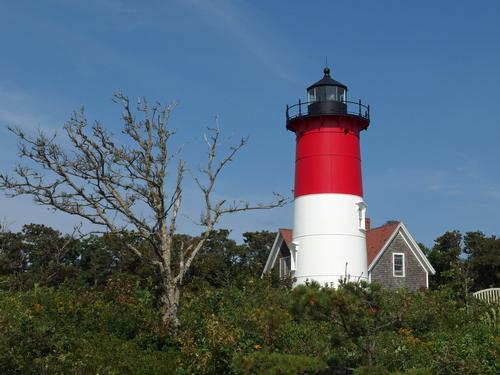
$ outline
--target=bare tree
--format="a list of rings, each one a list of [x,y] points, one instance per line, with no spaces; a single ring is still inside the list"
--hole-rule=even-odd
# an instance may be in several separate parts
[[[272,203],[252,205],[246,202],[230,202],[214,199],[214,187],[223,170],[246,144],[248,140],[242,139],[235,145],[228,148],[225,155],[219,158],[220,131],[217,125],[204,136],[208,152],[205,166],[197,174],[193,173],[194,181],[201,191],[203,204],[200,223],[203,229],[202,234],[188,243],[173,241],[180,212],[186,163],[178,157],[178,153],[170,151],[169,140],[174,133],[167,124],[174,105],[163,106],[159,103],[149,106],[146,100],[140,101],[134,111],[127,96],[117,92],[113,101],[121,106],[123,123],[122,132],[126,140],[121,144],[97,121],[89,126],[83,109],[74,113],[63,128],[70,142],[69,150],[65,149],[54,135],[50,137],[40,131],[35,136],[27,135],[21,128],[8,128],[18,137],[20,157],[34,163],[35,167],[17,166],[12,175],[0,174],[0,189],[6,190],[9,196],[31,195],[36,203],[79,217],[101,228],[103,232],[132,233],[149,246],[138,246],[136,242],[129,242],[127,246],[137,256],[155,266],[161,276],[161,286],[162,318],[165,324],[177,327],[179,323],[177,313],[181,288],[185,276],[203,245],[222,216],[242,211],[283,206],[288,200],[277,194]],[[167,175],[172,163],[176,163],[172,186],[168,186]]]

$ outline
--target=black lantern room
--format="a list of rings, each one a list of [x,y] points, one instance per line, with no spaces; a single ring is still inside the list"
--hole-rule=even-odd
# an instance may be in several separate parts
[[[294,130],[292,123],[299,119],[310,116],[342,116],[357,117],[362,121],[363,125],[362,129],[366,129],[370,121],[370,106],[362,104],[361,100],[355,101],[347,101],[347,86],[331,78],[329,67],[323,69],[324,74],[323,78],[307,88],[308,99],[304,102],[299,99],[298,103],[290,106],[286,106],[286,125],[288,130]]]
[[[321,114],[343,114],[347,113],[347,86],[331,78],[329,67],[324,67],[324,77],[309,87],[307,88],[308,100],[308,111],[310,115]]]

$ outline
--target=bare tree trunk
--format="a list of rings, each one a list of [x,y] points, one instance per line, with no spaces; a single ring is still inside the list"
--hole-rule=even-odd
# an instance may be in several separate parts
[[[365,348],[365,352],[367,355],[368,365],[371,366],[373,365],[373,356],[375,348],[375,338],[371,336],[368,336],[367,339],[366,347]]]
[[[161,317],[164,324],[168,327],[172,328],[176,332],[180,326],[180,322],[177,315],[178,311],[179,304],[180,290],[179,286],[174,283],[167,281],[163,282],[163,288],[161,296]]]

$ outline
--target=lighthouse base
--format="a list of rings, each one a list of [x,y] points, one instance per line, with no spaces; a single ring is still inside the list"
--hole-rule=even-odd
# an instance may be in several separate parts
[[[353,281],[368,280],[366,244],[366,237],[364,225],[365,205],[362,197],[348,194],[311,194],[295,198],[293,241],[295,248],[295,285],[315,281],[322,285],[337,286],[341,280]]]

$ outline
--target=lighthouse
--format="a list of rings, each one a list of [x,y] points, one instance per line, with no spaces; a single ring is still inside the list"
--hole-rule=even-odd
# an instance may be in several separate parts
[[[291,251],[292,267],[294,271],[295,284],[302,284],[308,281],[316,281],[321,285],[336,286],[342,278],[352,281],[368,280],[366,241],[365,214],[367,206],[363,198],[363,193],[360,150],[360,133],[368,128],[370,120],[370,108],[359,101],[348,101],[347,86],[333,79],[330,74],[330,69],[326,66],[323,78],[307,88],[307,101],[295,104],[286,108],[286,128],[295,133],[296,141],[293,238]]]

